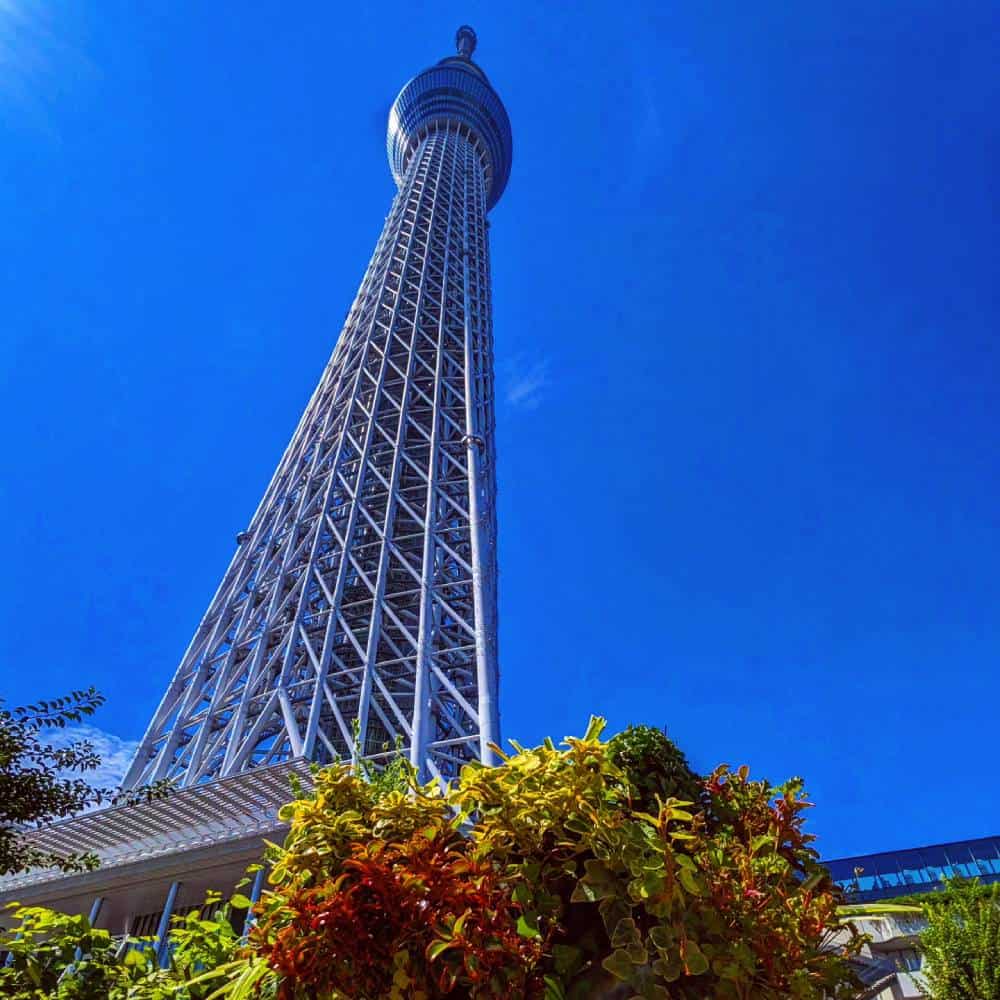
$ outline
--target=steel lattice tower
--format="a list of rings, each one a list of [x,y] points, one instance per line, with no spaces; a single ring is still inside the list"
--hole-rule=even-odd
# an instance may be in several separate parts
[[[397,96],[389,115],[387,148],[398,193],[327,367],[221,582],[148,728],[125,780],[126,788],[169,777],[184,787],[291,759],[350,759],[357,751],[376,761],[400,741],[423,774],[446,779],[468,760],[492,758],[487,743],[498,740],[494,411],[487,211],[499,200],[509,176],[512,148],[508,114],[482,71],[471,61],[476,35],[464,26],[456,36],[458,53],[414,77]]]

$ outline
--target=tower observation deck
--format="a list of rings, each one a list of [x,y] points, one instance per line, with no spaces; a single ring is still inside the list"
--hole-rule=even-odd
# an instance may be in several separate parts
[[[400,91],[389,113],[386,150],[398,191],[333,353],[257,510],[237,539],[237,551],[149,725],[124,783],[130,788],[167,777],[183,788],[293,760],[385,759],[399,743],[425,776],[447,779],[471,759],[491,760],[488,743],[498,740],[494,392],[487,212],[497,203],[508,180],[513,149],[508,115],[484,73],[471,59],[477,36],[465,26],[456,35],[457,52],[413,77]]]

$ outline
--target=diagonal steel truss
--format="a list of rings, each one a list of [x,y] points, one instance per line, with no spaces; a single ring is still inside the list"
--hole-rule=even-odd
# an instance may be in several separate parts
[[[457,120],[440,120],[423,129],[333,355],[217,592],[149,726],[125,781],[127,788],[166,777],[186,786],[299,757],[325,761],[360,754],[377,761],[402,742],[414,764],[426,774],[447,780],[470,758],[491,759],[487,744],[498,739],[496,622],[495,479],[491,310],[486,212],[489,159],[476,133]]]

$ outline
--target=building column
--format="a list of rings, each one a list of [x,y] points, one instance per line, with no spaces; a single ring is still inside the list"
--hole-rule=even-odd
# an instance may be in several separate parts
[[[169,953],[168,942],[170,921],[175,903],[177,893],[181,883],[177,881],[173,881],[169,888],[165,905],[157,930],[157,958],[160,968],[166,968],[169,962]]]
[[[251,903],[251,907],[247,912],[244,923],[242,934],[242,939],[246,939],[255,921],[252,908],[259,900],[262,891],[265,874],[265,866],[261,865],[255,874],[249,898]]]
[[[104,896],[96,896],[93,902],[88,917],[89,927],[93,930],[100,913],[104,900]],[[75,951],[75,961],[79,961],[82,956],[82,950],[78,947]]]

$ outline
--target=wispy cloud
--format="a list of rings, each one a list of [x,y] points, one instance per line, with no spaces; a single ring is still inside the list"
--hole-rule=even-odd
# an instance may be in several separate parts
[[[504,364],[503,374],[505,399],[512,406],[524,409],[534,409],[542,402],[551,383],[549,375],[549,361],[545,359],[531,359],[519,354]]]
[[[651,180],[661,184],[675,154],[704,119],[707,97],[699,66],[684,50],[672,48],[665,50],[663,40],[649,33],[637,32],[631,45],[632,64],[628,71],[631,78],[631,102],[624,108],[628,131],[622,140],[623,150],[621,167],[625,181],[621,189],[637,198],[644,196],[646,186]]]
[[[72,6],[47,4],[42,0],[0,0],[0,111],[5,118],[15,111],[19,119],[58,138],[55,127],[56,107],[70,85],[75,99],[79,100],[83,84],[95,77],[97,70],[81,46],[81,19]]]
[[[102,788],[115,787],[120,784],[138,746],[138,741],[123,740],[116,735],[89,724],[84,724],[60,730],[54,730],[44,736],[48,743],[56,747],[64,747],[76,741],[85,740],[91,743],[102,762],[97,770],[84,772],[82,776],[93,786]]]

